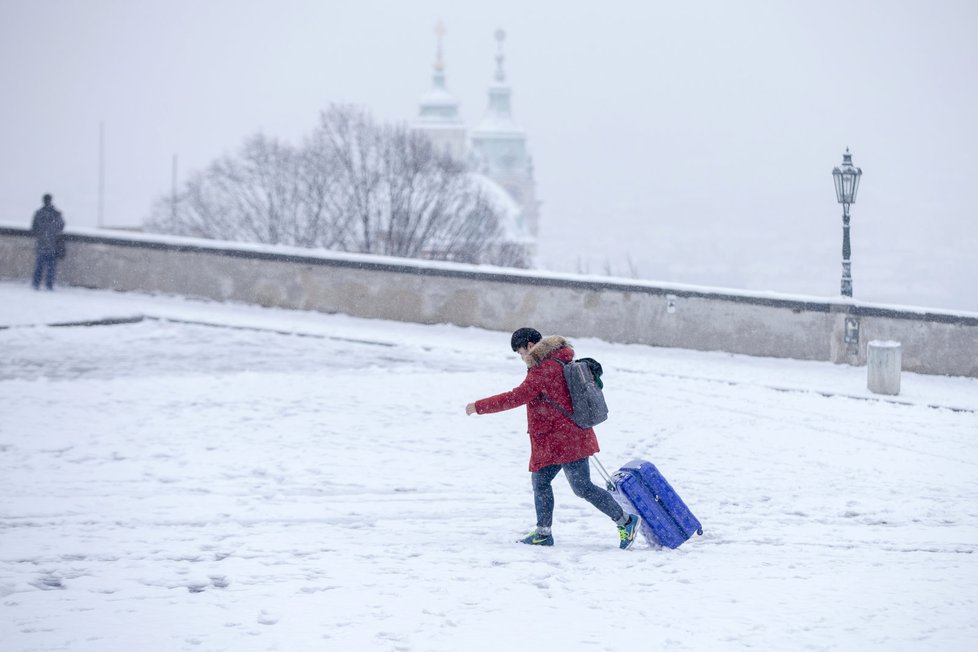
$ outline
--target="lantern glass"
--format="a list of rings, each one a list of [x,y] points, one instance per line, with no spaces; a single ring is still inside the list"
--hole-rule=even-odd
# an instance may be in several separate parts
[[[858,187],[862,172],[860,168],[853,166],[851,155],[847,149],[843,157],[843,164],[833,169],[833,175],[838,203],[847,205],[855,203]]]

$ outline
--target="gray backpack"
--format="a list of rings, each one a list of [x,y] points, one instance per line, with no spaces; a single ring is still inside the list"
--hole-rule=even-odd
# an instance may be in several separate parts
[[[603,384],[601,380],[602,368],[598,362],[590,358],[584,358],[567,363],[555,358],[554,359],[562,365],[564,376],[571,400],[572,406],[572,414],[568,412],[546,395],[542,397],[581,428],[589,428],[605,421],[608,416],[608,410],[602,391]]]

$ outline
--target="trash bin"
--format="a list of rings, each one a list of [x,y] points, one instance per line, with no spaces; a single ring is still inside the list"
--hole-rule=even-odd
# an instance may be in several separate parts
[[[868,388],[872,393],[891,395],[898,395],[900,391],[900,381],[902,362],[901,342],[873,340],[868,343],[867,359]]]

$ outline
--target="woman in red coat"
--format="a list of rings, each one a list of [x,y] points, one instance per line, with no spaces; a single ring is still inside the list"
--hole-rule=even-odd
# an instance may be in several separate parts
[[[528,370],[525,380],[512,390],[471,403],[466,406],[466,414],[484,414],[498,412],[526,405],[531,450],[530,467],[538,527],[521,542],[533,545],[553,545],[554,541],[551,531],[554,501],[551,483],[559,471],[563,470],[575,494],[586,500],[615,521],[618,526],[621,549],[629,548],[635,537],[639,522],[637,515],[626,514],[609,492],[591,482],[588,457],[600,450],[593,428],[580,427],[547,400],[552,401],[568,412],[572,413],[572,402],[564,379],[562,362],[572,362],[574,355],[573,348],[565,338],[558,336],[543,337],[533,328],[520,328],[511,337],[511,346],[526,362]]]

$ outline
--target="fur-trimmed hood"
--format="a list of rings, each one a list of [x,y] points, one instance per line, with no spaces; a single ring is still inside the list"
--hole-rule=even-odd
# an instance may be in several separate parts
[[[544,338],[539,342],[532,346],[529,350],[526,362],[529,369],[538,365],[556,351],[563,348],[567,348],[573,351],[571,343],[562,336],[549,336]]]

